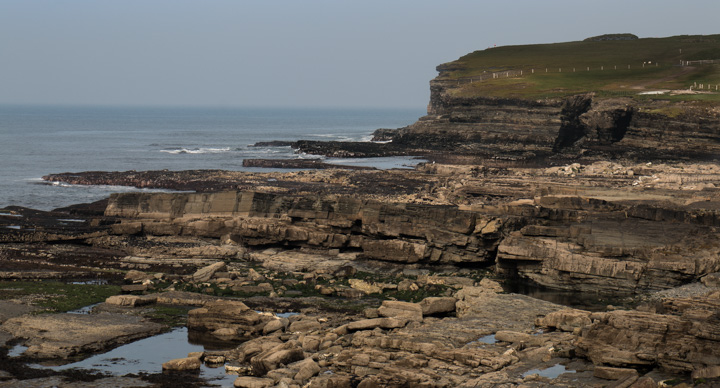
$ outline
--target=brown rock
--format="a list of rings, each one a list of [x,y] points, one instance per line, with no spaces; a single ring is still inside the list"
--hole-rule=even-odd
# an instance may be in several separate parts
[[[659,366],[669,371],[678,372],[688,372],[716,367],[720,358],[720,347],[718,343],[720,328],[720,321],[712,318],[713,311],[717,311],[718,302],[700,299],[669,299],[664,302],[664,308],[669,312],[680,312],[685,309],[682,316],[647,312],[622,310],[607,312],[598,317],[593,324],[585,327],[576,343],[578,355],[589,358],[593,363],[615,366],[633,365],[642,366]],[[710,314],[700,313],[707,310]]]
[[[321,325],[317,320],[313,319],[303,319],[305,320],[300,320],[292,322],[288,327],[288,331],[293,332],[308,332],[320,329]]]
[[[23,355],[27,357],[46,359],[67,358],[78,354],[95,352],[159,333],[163,329],[162,325],[144,321],[139,317],[132,315],[108,313],[96,314],[68,314],[59,314],[26,315],[9,319],[3,323],[2,329],[16,337],[29,339],[24,343],[28,348]]]
[[[720,365],[715,365],[715,366],[698,369],[692,372],[692,379],[709,378],[716,378],[720,377]]]
[[[596,366],[593,372],[593,376],[599,378],[607,380],[622,380],[626,379],[629,375],[638,375],[638,373],[635,369],[625,368],[620,368],[600,366]]]
[[[298,367],[298,371],[294,377],[295,380],[303,382],[318,374],[320,372],[320,368],[318,364],[311,358],[307,358],[295,364],[294,367]]]
[[[150,275],[149,275],[144,272],[136,270],[131,270],[126,273],[124,280],[130,281],[134,283],[137,282],[141,282],[149,278],[151,278],[154,276]]]
[[[134,284],[130,285],[122,285],[120,289],[124,292],[142,292],[148,290],[148,285],[146,284]]]
[[[272,379],[246,376],[239,376],[234,382],[234,388],[266,388],[271,386],[275,383]]]
[[[224,331],[229,333],[232,329],[235,333],[235,339],[245,339],[261,334],[267,322],[274,319],[271,315],[261,314],[249,309],[246,305],[238,301],[222,300],[206,303],[204,307],[189,311],[187,327],[192,330],[209,331],[214,332],[219,329],[229,329]]]
[[[630,388],[656,388],[659,386],[658,385],[652,377],[646,376],[640,378],[631,385],[630,384]]]
[[[117,295],[109,297],[105,300],[105,303],[115,305],[133,307],[157,303],[157,296],[145,295],[141,296],[133,295]]]
[[[708,287],[716,288],[720,288],[720,272],[714,272],[716,273],[711,273],[705,276],[700,279],[703,284]]]
[[[176,359],[168,361],[162,364],[162,370],[172,370],[179,371],[192,370],[196,370],[200,368],[202,364],[199,358],[193,357],[188,357],[186,358]]]
[[[367,308],[363,310],[363,314],[366,318],[370,319],[379,317],[378,310],[377,308]]]
[[[317,351],[319,347],[321,342],[321,338],[318,336],[316,336],[307,335],[303,338],[302,343],[302,347],[304,351],[309,352],[315,352]]]
[[[263,376],[272,370],[277,369],[279,364],[287,364],[304,359],[304,354],[302,348],[298,346],[298,344],[292,341],[290,341],[267,350],[262,352],[251,358],[250,362],[253,369],[253,373],[257,376]]]
[[[407,324],[408,320],[405,318],[375,318],[373,319],[368,319],[352,322],[347,325],[347,330],[353,331],[362,330],[371,330],[375,328],[390,329],[398,328],[403,327]]]
[[[584,327],[592,323],[590,317],[591,313],[587,311],[574,309],[565,309],[550,313],[543,317],[536,319],[536,325],[538,326],[556,328],[565,331],[571,332],[575,329]]]
[[[500,293],[504,291],[501,284],[496,281],[486,278],[484,278],[479,282],[478,287],[479,287],[489,292]]]
[[[423,312],[422,308],[419,304],[415,303],[396,301],[384,301],[378,311],[380,316],[406,319],[412,321],[423,322]]]
[[[419,303],[422,310],[423,316],[438,314],[445,314],[454,312],[456,308],[456,304],[457,300],[452,297],[429,297],[424,299]]]
[[[363,280],[359,279],[350,279],[348,280],[350,287],[354,289],[359,290],[367,294],[382,293],[383,289],[379,286],[373,283],[369,283]]]
[[[226,270],[226,266],[224,262],[218,262],[202,268],[196,271],[192,276],[192,281],[197,282],[207,282],[213,277],[216,272],[221,272]]]
[[[266,335],[273,332],[284,329],[288,324],[288,320],[285,318],[281,319],[275,319],[268,321],[266,325],[263,328],[263,335]]]
[[[226,357],[222,355],[208,355],[203,358],[204,363],[212,365],[223,364],[226,362]]]

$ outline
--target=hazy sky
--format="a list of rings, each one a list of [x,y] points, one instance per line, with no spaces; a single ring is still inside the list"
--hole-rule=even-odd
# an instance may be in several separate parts
[[[459,0],[361,0],[256,0],[210,1],[156,0],[78,1],[0,0],[0,104],[87,104],[267,106],[425,107],[429,99],[428,81],[436,75],[435,66],[475,50],[492,46],[580,40],[598,34],[628,32],[643,37],[720,33],[720,0],[566,0],[463,1]]]

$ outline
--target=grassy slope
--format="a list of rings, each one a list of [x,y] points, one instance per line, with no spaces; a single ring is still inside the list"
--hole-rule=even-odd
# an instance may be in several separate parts
[[[715,85],[720,83],[720,64],[685,67],[678,66],[681,60],[720,59],[720,35],[703,36],[681,36],[665,38],[648,38],[628,41],[577,42],[501,47],[473,52],[445,65],[450,70],[441,72],[439,79],[449,80],[464,79],[489,73],[523,69],[523,77],[491,79],[464,85],[452,91],[455,95],[468,97],[480,95],[529,98],[555,97],[591,91],[608,96],[626,95],[641,98],[637,93],[648,90],[667,89],[686,89],[695,82]],[[661,97],[671,99],[720,101],[720,93],[711,95],[690,95]],[[643,66],[643,62],[652,61],[652,65]],[[536,69],[532,75],[530,69]]]

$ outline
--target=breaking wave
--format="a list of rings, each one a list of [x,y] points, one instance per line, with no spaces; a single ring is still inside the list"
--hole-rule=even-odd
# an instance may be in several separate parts
[[[232,149],[230,147],[214,148],[187,148],[181,147],[183,148],[165,149],[159,151],[162,152],[172,154],[196,154],[217,153],[221,153],[228,152]]]

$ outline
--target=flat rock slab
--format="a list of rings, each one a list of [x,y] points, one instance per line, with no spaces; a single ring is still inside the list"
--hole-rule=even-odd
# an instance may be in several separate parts
[[[40,359],[62,359],[81,354],[97,352],[158,333],[164,329],[163,325],[145,321],[141,317],[120,314],[104,313],[87,315],[75,314],[47,314],[31,316],[23,316],[9,319],[0,328],[16,338],[27,338],[25,344],[28,348],[23,355],[29,357]]]
[[[0,300],[0,323],[2,323],[8,319],[30,313],[31,312],[37,309],[36,307],[21,303],[17,303],[12,301]]]

